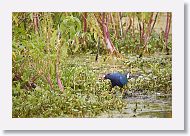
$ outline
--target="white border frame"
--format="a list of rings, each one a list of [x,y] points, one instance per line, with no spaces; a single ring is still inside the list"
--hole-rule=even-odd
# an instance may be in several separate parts
[[[16,0],[4,0],[0,2],[0,13],[1,17],[0,28],[1,45],[0,56],[1,69],[0,78],[1,87],[0,94],[0,112],[1,128],[5,130],[184,130],[184,8],[183,1],[177,0],[169,1],[171,0],[124,0],[126,1],[118,0],[79,0],[75,1],[63,0],[35,0],[28,0],[24,1]],[[80,12],[84,11],[93,12],[104,12],[102,11],[111,12],[153,12],[172,12],[172,84],[172,118],[102,118],[12,118],[12,48],[12,12],[38,12]]]

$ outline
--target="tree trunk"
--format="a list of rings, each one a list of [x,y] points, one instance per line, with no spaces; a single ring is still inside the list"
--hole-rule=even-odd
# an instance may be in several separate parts
[[[149,40],[151,33],[151,25],[153,21],[153,12],[150,17],[149,22],[147,26],[147,30],[145,35],[144,36],[144,49],[147,49],[147,44]]]
[[[118,35],[116,26],[115,21],[113,15],[113,13],[111,13],[111,18],[114,29],[114,33],[116,38],[118,38]]]
[[[116,50],[112,42],[111,41],[110,34],[108,28],[108,21],[106,17],[105,19],[105,13],[102,13],[102,24],[103,30],[104,40],[106,44],[107,48],[111,54]]]
[[[123,38],[123,33],[122,20],[122,14],[123,13],[119,12],[119,20],[120,32],[120,38]]]
[[[83,15],[83,31],[86,32],[87,32],[87,12],[84,12]]]
[[[38,33],[39,24],[39,20],[38,15],[37,13],[33,13],[33,19],[34,29],[35,33]]]
[[[155,17],[151,30],[151,34],[153,30],[157,20],[158,15],[158,11],[155,16]]]
[[[127,19],[126,21],[126,25],[125,38],[128,32],[131,27],[132,23],[132,19],[130,17],[129,19],[129,26],[127,26]]]
[[[134,22],[135,18],[134,14],[133,16],[133,20],[132,25],[133,23],[132,28],[132,37],[134,38],[135,26]]]
[[[170,29],[171,23],[171,13],[167,12],[167,16],[166,23],[165,32],[164,36],[165,40],[165,45],[167,54],[169,54],[168,41],[168,37]]]
[[[57,44],[57,56],[55,68],[56,72],[56,77],[58,86],[61,91],[64,91],[64,88],[61,81],[59,73],[59,67],[60,59],[59,61],[61,51],[61,47],[60,40],[61,36],[59,31],[58,33]]]

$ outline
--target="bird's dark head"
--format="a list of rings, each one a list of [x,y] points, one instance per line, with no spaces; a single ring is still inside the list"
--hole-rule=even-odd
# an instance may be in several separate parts
[[[105,75],[103,75],[103,79],[109,79],[110,73],[109,73]]]

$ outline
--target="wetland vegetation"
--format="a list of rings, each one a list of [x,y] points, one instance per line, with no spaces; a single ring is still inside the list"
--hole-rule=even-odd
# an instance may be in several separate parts
[[[119,118],[139,117],[140,118],[172,118],[172,54],[171,13],[138,12],[124,13],[81,13],[77,12],[69,13],[31,13],[27,12],[18,13],[12,13],[12,118],[37,118],[74,117]],[[110,81],[102,79],[103,75],[113,72],[119,72],[124,73],[128,72],[133,76],[123,88],[125,92],[122,96],[120,87],[115,86],[110,92]]]

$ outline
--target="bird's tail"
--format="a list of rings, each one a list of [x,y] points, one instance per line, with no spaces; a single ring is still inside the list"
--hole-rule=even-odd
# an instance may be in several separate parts
[[[128,72],[124,75],[129,79],[135,79],[141,76],[141,73],[131,74]]]
[[[128,72],[126,72],[125,75],[127,78],[128,79],[130,79],[130,73]]]

